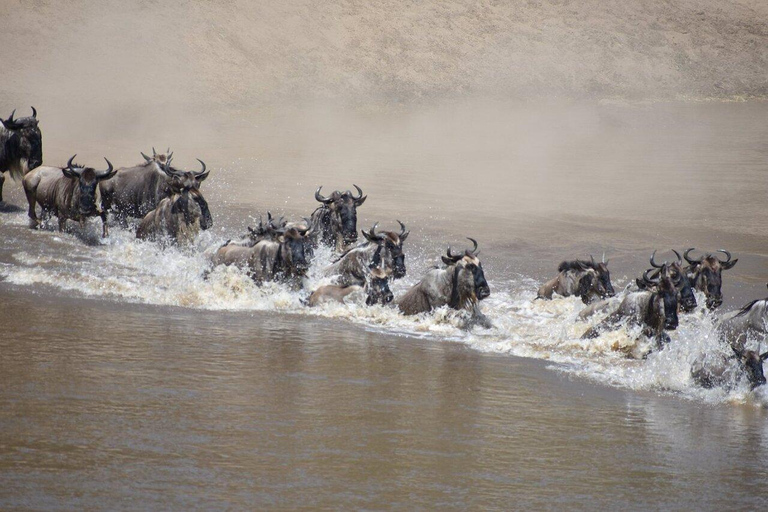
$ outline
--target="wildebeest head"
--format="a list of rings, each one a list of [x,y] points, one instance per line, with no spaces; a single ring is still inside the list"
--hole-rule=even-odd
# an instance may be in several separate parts
[[[722,286],[722,271],[730,269],[737,263],[738,259],[733,259],[730,253],[723,249],[718,250],[727,256],[727,260],[723,261],[711,254],[707,254],[698,259],[691,258],[689,254],[696,249],[691,248],[684,251],[684,258],[689,264],[687,271],[693,282],[694,288],[703,292],[706,297],[706,304],[708,308],[713,309],[719,307],[723,301],[721,288]]]
[[[342,242],[338,245],[347,246],[357,241],[357,215],[356,208],[363,204],[367,198],[358,185],[353,185],[359,194],[355,196],[348,190],[344,192],[334,191],[329,197],[325,197],[320,194],[322,186],[318,188],[315,194],[315,199],[323,204],[329,211],[330,226],[337,238],[337,243]]]
[[[208,176],[210,172],[206,170],[206,166],[204,162],[198,159],[202,167],[202,171],[182,171],[171,166],[172,158],[170,154],[165,163],[161,164],[161,168],[169,178],[181,180],[186,188],[188,189],[191,197],[198,205],[202,213],[201,223],[200,225],[201,229],[205,230],[211,227],[213,223],[212,217],[207,203],[200,189],[200,185]],[[145,154],[144,158],[148,158]]]
[[[372,268],[366,286],[367,295],[366,300],[367,305],[381,304],[385,305],[393,301],[394,296],[389,287],[389,280],[391,273],[379,268]]]
[[[63,175],[74,182],[74,186],[71,207],[76,208],[81,216],[92,216],[98,213],[97,208],[96,193],[99,182],[113,177],[117,172],[109,161],[105,158],[108,165],[108,169],[104,171],[97,171],[92,168],[81,166],[72,162],[77,155],[73,155],[69,160],[66,167],[62,169]]]
[[[162,166],[169,162],[172,158],[173,154],[169,147],[165,153],[157,153],[154,147],[152,147],[152,151],[153,155],[150,157],[142,152],[141,153],[142,157],[146,160],[147,163],[156,163],[162,170]]]
[[[760,355],[757,351],[749,350],[741,350],[731,347],[740,362],[743,366],[745,372],[752,389],[761,385],[766,384],[766,379],[764,375],[763,363],[768,357],[768,351]]]
[[[377,245],[377,249],[373,256],[370,264],[370,268],[381,268],[391,273],[394,279],[399,279],[406,275],[405,257],[403,251],[403,244],[409,234],[403,223],[397,220],[401,227],[400,233],[389,231],[376,233],[376,227],[378,223],[374,224],[370,231],[361,231],[364,237],[371,243]]]
[[[678,260],[670,264],[664,262],[668,267],[668,273],[678,293],[680,307],[685,312],[691,312],[697,307],[697,303],[690,279],[687,273],[683,267],[682,259],[679,253],[673,249]],[[660,269],[662,265],[655,262],[655,257],[656,251],[654,251],[650,259],[651,266],[656,269]],[[641,289],[646,289],[646,283],[638,278],[637,283]],[[657,278],[658,272],[650,276],[653,279]]]
[[[651,270],[647,270],[642,277],[643,287],[652,291],[649,307],[645,321],[647,325],[652,326],[663,325],[663,329],[668,330],[675,330],[678,325],[678,294],[674,284],[669,274],[669,268],[666,263],[661,266],[655,278],[648,277]]]
[[[298,275],[304,275],[309,268],[312,258],[311,241],[309,237],[312,234],[310,228],[304,229],[296,227],[290,227],[290,228],[279,231],[277,240],[281,245],[281,257],[289,272]]]
[[[171,211],[172,214],[183,214],[185,223],[191,225],[203,218],[202,211],[198,203],[194,200],[190,201],[194,185],[189,180],[182,176],[174,176],[171,180],[170,184],[172,204]]]
[[[34,107],[31,107],[34,115],[27,117],[14,119],[15,109],[7,120],[0,119],[2,126],[12,134],[6,143],[6,149],[10,155],[19,159],[26,159],[27,163],[27,169],[31,170],[42,164],[42,136],[38,124],[37,113]]]
[[[490,289],[484,275],[482,264],[477,256],[479,254],[477,250],[478,244],[474,239],[468,238],[474,245],[473,249],[467,250],[462,254],[453,254],[449,246],[446,255],[442,256],[442,260],[449,268],[453,266],[453,272],[451,296],[448,305],[455,309],[461,309],[467,305],[487,298],[490,294]]]
[[[286,226],[283,216],[278,219],[273,218],[271,212],[267,210],[267,223],[265,224],[260,214],[259,219],[259,223],[255,228],[248,226],[248,237],[251,245],[255,245],[259,241],[265,239],[273,239],[280,235],[281,232]]]

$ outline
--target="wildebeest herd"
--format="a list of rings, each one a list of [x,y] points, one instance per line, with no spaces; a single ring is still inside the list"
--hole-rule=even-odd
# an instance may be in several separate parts
[[[396,300],[388,284],[407,275],[403,245],[410,234],[399,220],[400,231],[361,230],[364,240],[358,244],[357,209],[368,199],[356,184],[356,192],[336,191],[325,197],[320,186],[313,196],[320,204],[310,216],[294,223],[268,215],[239,240],[228,240],[210,258],[211,269],[222,264],[240,267],[256,282],[280,281],[301,289],[318,245],[329,246],[338,255],[322,272],[334,282],[311,291],[303,303],[310,307],[329,301],[343,302],[355,292],[361,292],[367,305],[394,303],[403,315],[416,315],[442,307],[469,312],[466,326],[492,327],[491,321],[480,312],[479,303],[490,295],[475,239],[470,238],[473,247],[455,254],[450,248],[442,258],[443,265],[428,270],[421,280]],[[42,166],[42,137],[34,107],[31,117],[0,119],[0,202],[5,172],[22,181],[29,208],[30,227],[35,229],[48,217],[57,216],[59,229],[64,231],[68,219],[84,225],[89,217],[100,217],[103,237],[108,236],[110,220],[129,228],[129,218],[139,219],[135,236],[162,244],[188,245],[201,231],[213,226],[213,219],[200,185],[210,174],[202,160],[200,172],[174,168],[172,152],[141,154],[144,161],[135,166],[116,168],[107,160],[104,171],[75,163],[73,155],[63,167]],[[679,313],[690,313],[698,307],[695,289],[704,297],[708,312],[722,305],[722,273],[738,263],[728,251],[720,250],[725,260],[712,253],[693,258],[691,247],[682,254],[674,250],[675,261],[658,263],[655,251],[650,260],[651,268],[618,294],[614,290],[605,256],[599,262],[594,259],[562,261],[555,277],[541,286],[536,299],[552,300],[553,296],[579,296],[586,307],[578,314],[581,319],[602,315],[582,336],[587,339],[628,324],[640,327],[642,335],[653,341],[656,350],[661,350],[672,341],[666,331],[677,329]],[[725,350],[703,355],[691,364],[692,380],[704,387],[724,386],[743,377],[754,387],[764,384],[763,363],[768,354],[755,350],[768,331],[768,299],[761,299],[717,319],[717,333]]]

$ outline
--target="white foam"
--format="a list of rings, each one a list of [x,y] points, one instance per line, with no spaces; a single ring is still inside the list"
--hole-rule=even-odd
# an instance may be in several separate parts
[[[129,230],[112,229],[110,238],[102,245],[87,248],[74,236],[43,231],[36,234],[69,247],[56,254],[78,254],[76,258],[33,254],[23,249],[13,254],[14,264],[0,267],[0,273],[8,282],[19,285],[46,285],[87,297],[100,297],[113,300],[214,310],[245,311],[277,311],[318,316],[352,322],[376,331],[464,343],[476,350],[549,360],[559,369],[606,384],[640,390],[670,392],[709,402],[743,402],[766,403],[764,391],[749,392],[745,383],[731,391],[700,389],[692,383],[689,364],[701,351],[718,350],[711,317],[701,308],[691,315],[681,315],[680,327],[671,334],[672,344],[641,359],[651,345],[639,337],[638,329],[623,327],[590,340],[582,340],[580,336],[600,319],[600,314],[586,322],[577,317],[583,306],[579,298],[557,298],[551,301],[535,300],[536,283],[521,275],[507,281],[489,280],[493,294],[482,303],[482,309],[495,325],[490,329],[475,328],[469,332],[462,330],[465,314],[442,308],[427,314],[405,317],[393,307],[365,307],[362,295],[348,304],[328,303],[309,309],[300,302],[309,292],[297,292],[284,285],[273,283],[258,286],[241,270],[234,267],[209,268],[209,257],[224,242],[209,231],[201,233],[192,248],[162,248],[158,244],[137,241]],[[330,281],[319,272],[332,258],[330,251],[319,248],[305,285],[310,290]],[[417,280],[420,270],[409,268],[409,277],[393,284],[393,291],[397,297]],[[12,223],[25,222],[14,217]],[[96,224],[88,229],[99,230]]]

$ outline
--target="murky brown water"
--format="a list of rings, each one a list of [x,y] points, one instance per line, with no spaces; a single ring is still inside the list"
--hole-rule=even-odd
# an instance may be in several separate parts
[[[197,275],[205,259],[197,253],[163,252],[117,229],[106,246],[93,236],[27,231],[23,212],[4,212],[0,218],[0,508],[6,509],[443,508],[756,508],[765,504],[763,488],[768,473],[768,403],[763,393],[702,394],[685,380],[687,360],[708,332],[708,316],[695,316],[676,333],[668,355],[632,363],[597,345],[594,353],[574,344],[573,302],[530,307],[534,286],[564,258],[607,251],[615,279],[625,284],[642,270],[652,248],[730,248],[741,261],[725,278],[726,310],[764,294],[766,229],[762,208],[768,187],[767,105],[750,103],[704,105],[523,107],[480,105],[409,112],[355,114],[320,110],[240,119],[199,139],[159,141],[104,137],[77,146],[55,125],[45,143],[47,163],[57,163],[76,151],[89,163],[105,153],[114,163],[131,163],[146,146],[172,144],[182,165],[199,156],[215,168],[205,190],[217,224],[196,249],[201,252],[242,231],[247,217],[269,208],[295,216],[311,212],[313,187],[361,185],[370,196],[360,213],[360,224],[406,222],[413,231],[408,243],[409,279],[415,280],[446,246],[467,235],[478,237],[493,295],[485,309],[498,327],[490,332],[461,333],[440,316],[413,323],[385,310],[329,310],[307,315],[295,297],[281,290],[254,291],[239,275],[216,275],[208,282]],[[9,202],[24,205],[17,185],[9,185]]]

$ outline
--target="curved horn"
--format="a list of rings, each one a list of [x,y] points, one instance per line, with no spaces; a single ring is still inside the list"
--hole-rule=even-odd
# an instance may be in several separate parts
[[[690,258],[689,255],[690,252],[695,250],[695,248],[690,248],[685,251],[684,250],[683,256],[684,258],[688,263],[692,265],[697,264],[702,262],[703,258],[703,257],[698,259],[698,260]]]
[[[360,187],[354,184],[353,185],[356,189],[358,192],[358,197],[353,197],[354,200],[358,200],[362,198],[363,194],[363,192]]]
[[[204,174],[206,171],[206,165],[202,160],[198,159],[197,158],[198,163],[199,161],[202,167],[202,170],[196,173],[195,174],[199,176],[200,175]]]
[[[401,238],[406,232],[406,227],[401,221],[397,220],[397,221],[401,227],[401,231],[399,235]]]
[[[596,266],[595,261],[593,255],[590,254],[590,258],[591,264],[594,268]]]
[[[378,222],[376,222],[372,227],[369,232],[369,235],[373,238],[379,238],[379,234],[378,236],[375,232],[375,230],[378,224]]]
[[[448,258],[453,259],[455,260],[460,258],[462,256],[458,255],[452,254],[450,245],[449,247],[448,245],[447,254]]]
[[[473,244],[473,249],[469,251],[470,253],[474,255],[477,251],[478,247],[478,244],[476,240],[472,238],[468,237],[466,238],[471,241]]]
[[[67,164],[67,168],[72,169],[76,168],[74,163],[73,162],[73,161],[76,156],[76,154],[75,154],[68,160]]]
[[[315,199],[319,202],[323,203],[324,204],[329,204],[332,200],[321,195],[320,192],[322,185],[316,190],[315,195]]]
[[[650,263],[653,268],[660,268],[663,266],[655,262],[655,255],[657,251],[655,250],[654,250],[650,259]]]
[[[37,117],[37,113],[36,109],[32,106],[31,107],[33,114],[33,116],[32,116],[35,120]]]
[[[111,173],[114,169],[114,168],[110,161],[105,157],[104,158],[108,165],[108,169],[105,171],[100,174],[102,175],[106,175]]]
[[[680,254],[677,250],[673,249],[672,248],[672,252],[676,255],[678,264],[679,263],[682,263],[682,258]]]
[[[653,272],[653,269],[647,269],[643,274],[643,281],[649,283],[654,284],[658,284],[659,281],[652,278],[647,275],[651,272]],[[660,281],[660,273],[657,277]]]
[[[721,261],[721,263],[728,263],[731,261],[732,257],[730,252],[726,250],[722,249],[719,249],[718,252],[722,252],[723,253],[727,256],[727,260],[725,261]]]

